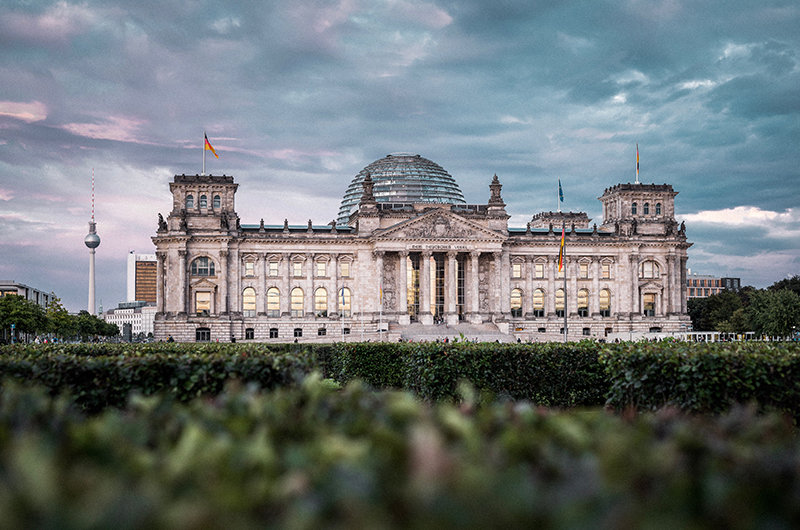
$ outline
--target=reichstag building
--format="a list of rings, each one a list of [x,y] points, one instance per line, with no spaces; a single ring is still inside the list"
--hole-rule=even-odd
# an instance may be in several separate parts
[[[627,332],[678,332],[688,330],[685,281],[688,244],[683,223],[679,226],[674,217],[675,192],[669,184],[618,184],[606,189],[601,196],[603,222],[598,227],[584,212],[544,212],[533,215],[526,228],[511,228],[497,175],[488,182],[488,202],[468,205],[455,179],[434,162],[413,154],[393,154],[369,164],[352,180],[345,193],[337,219],[325,225],[264,224],[244,224],[236,213],[235,197],[238,187],[232,176],[176,175],[170,185],[174,205],[165,220],[160,213],[155,243],[157,260],[157,288],[156,339],[184,341],[286,341],[393,340],[464,336],[471,340],[543,341],[563,339],[565,315],[569,340]],[[566,226],[564,267],[558,269],[562,226]]]

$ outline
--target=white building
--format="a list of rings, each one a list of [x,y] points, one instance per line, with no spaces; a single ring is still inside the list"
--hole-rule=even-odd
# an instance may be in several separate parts
[[[57,297],[53,292],[48,293],[32,287],[14,281],[4,280],[0,280],[0,297],[12,294],[21,296],[28,300],[32,301],[44,308]]]
[[[527,228],[510,228],[497,175],[490,182],[488,203],[466,205],[454,180],[439,166],[417,155],[390,155],[367,166],[352,181],[343,200],[340,220],[323,225],[291,226],[287,224],[242,224],[234,207],[238,186],[230,176],[176,175],[170,186],[174,205],[166,220],[160,218],[156,237],[157,283],[155,337],[164,340],[171,336],[180,341],[236,340],[343,340],[349,335],[373,339],[411,338],[444,329],[452,337],[462,331],[511,340],[547,340],[564,333],[565,314],[570,338],[601,337],[618,332],[677,332],[686,330],[686,265],[688,244],[684,227],[675,221],[674,198],[677,194],[668,184],[618,184],[602,192],[603,218],[599,227],[584,212],[547,212],[533,215]],[[564,268],[559,269],[562,223],[566,227]]]
[[[132,303],[121,303],[120,307],[106,311],[103,315],[103,318],[106,322],[117,325],[122,335],[125,324],[131,325],[131,335],[136,335],[140,333],[148,334],[154,332],[154,323],[156,308],[154,305],[145,305],[141,302],[134,302]]]

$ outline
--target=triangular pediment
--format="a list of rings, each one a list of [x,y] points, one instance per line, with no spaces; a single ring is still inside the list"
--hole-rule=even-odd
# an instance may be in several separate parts
[[[192,289],[212,289],[210,290],[216,289],[217,285],[207,279],[203,278],[191,284]]]
[[[375,240],[380,241],[394,240],[443,241],[486,241],[502,243],[507,237],[444,209],[436,209],[420,216],[400,223],[376,234]]]
[[[648,289],[657,291],[662,289],[663,285],[659,281],[655,280],[649,280],[639,285],[639,288],[641,291],[648,290]]]

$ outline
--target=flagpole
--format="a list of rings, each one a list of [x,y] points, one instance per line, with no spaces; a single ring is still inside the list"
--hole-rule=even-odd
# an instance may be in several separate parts
[[[205,167],[206,149],[205,142],[206,134],[205,130],[204,130],[203,151],[203,159],[202,174],[204,177],[205,173]]]
[[[568,331],[567,316],[568,312],[567,299],[567,277],[566,270],[567,272],[565,250],[566,250],[565,235],[565,219],[562,219],[562,236],[564,243],[562,250],[562,259],[564,271],[564,340],[565,344],[568,340]]]

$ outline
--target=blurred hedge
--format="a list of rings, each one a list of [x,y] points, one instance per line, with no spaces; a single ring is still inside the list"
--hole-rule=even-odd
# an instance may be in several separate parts
[[[557,412],[522,402],[493,403],[477,407],[475,402],[427,404],[404,392],[370,391],[356,382],[341,390],[313,376],[299,385],[262,393],[245,386],[230,386],[219,395],[182,403],[168,394],[132,397],[126,407],[87,418],[64,398],[50,398],[45,391],[7,383],[0,393],[0,518],[7,529],[57,528],[62,529],[118,528],[124,530],[240,529],[495,528],[587,529],[668,528],[714,529],[797,528],[800,523],[800,443],[791,424],[774,415],[761,416],[741,407],[724,416],[684,416],[672,409],[632,416],[607,414],[601,410]]]

